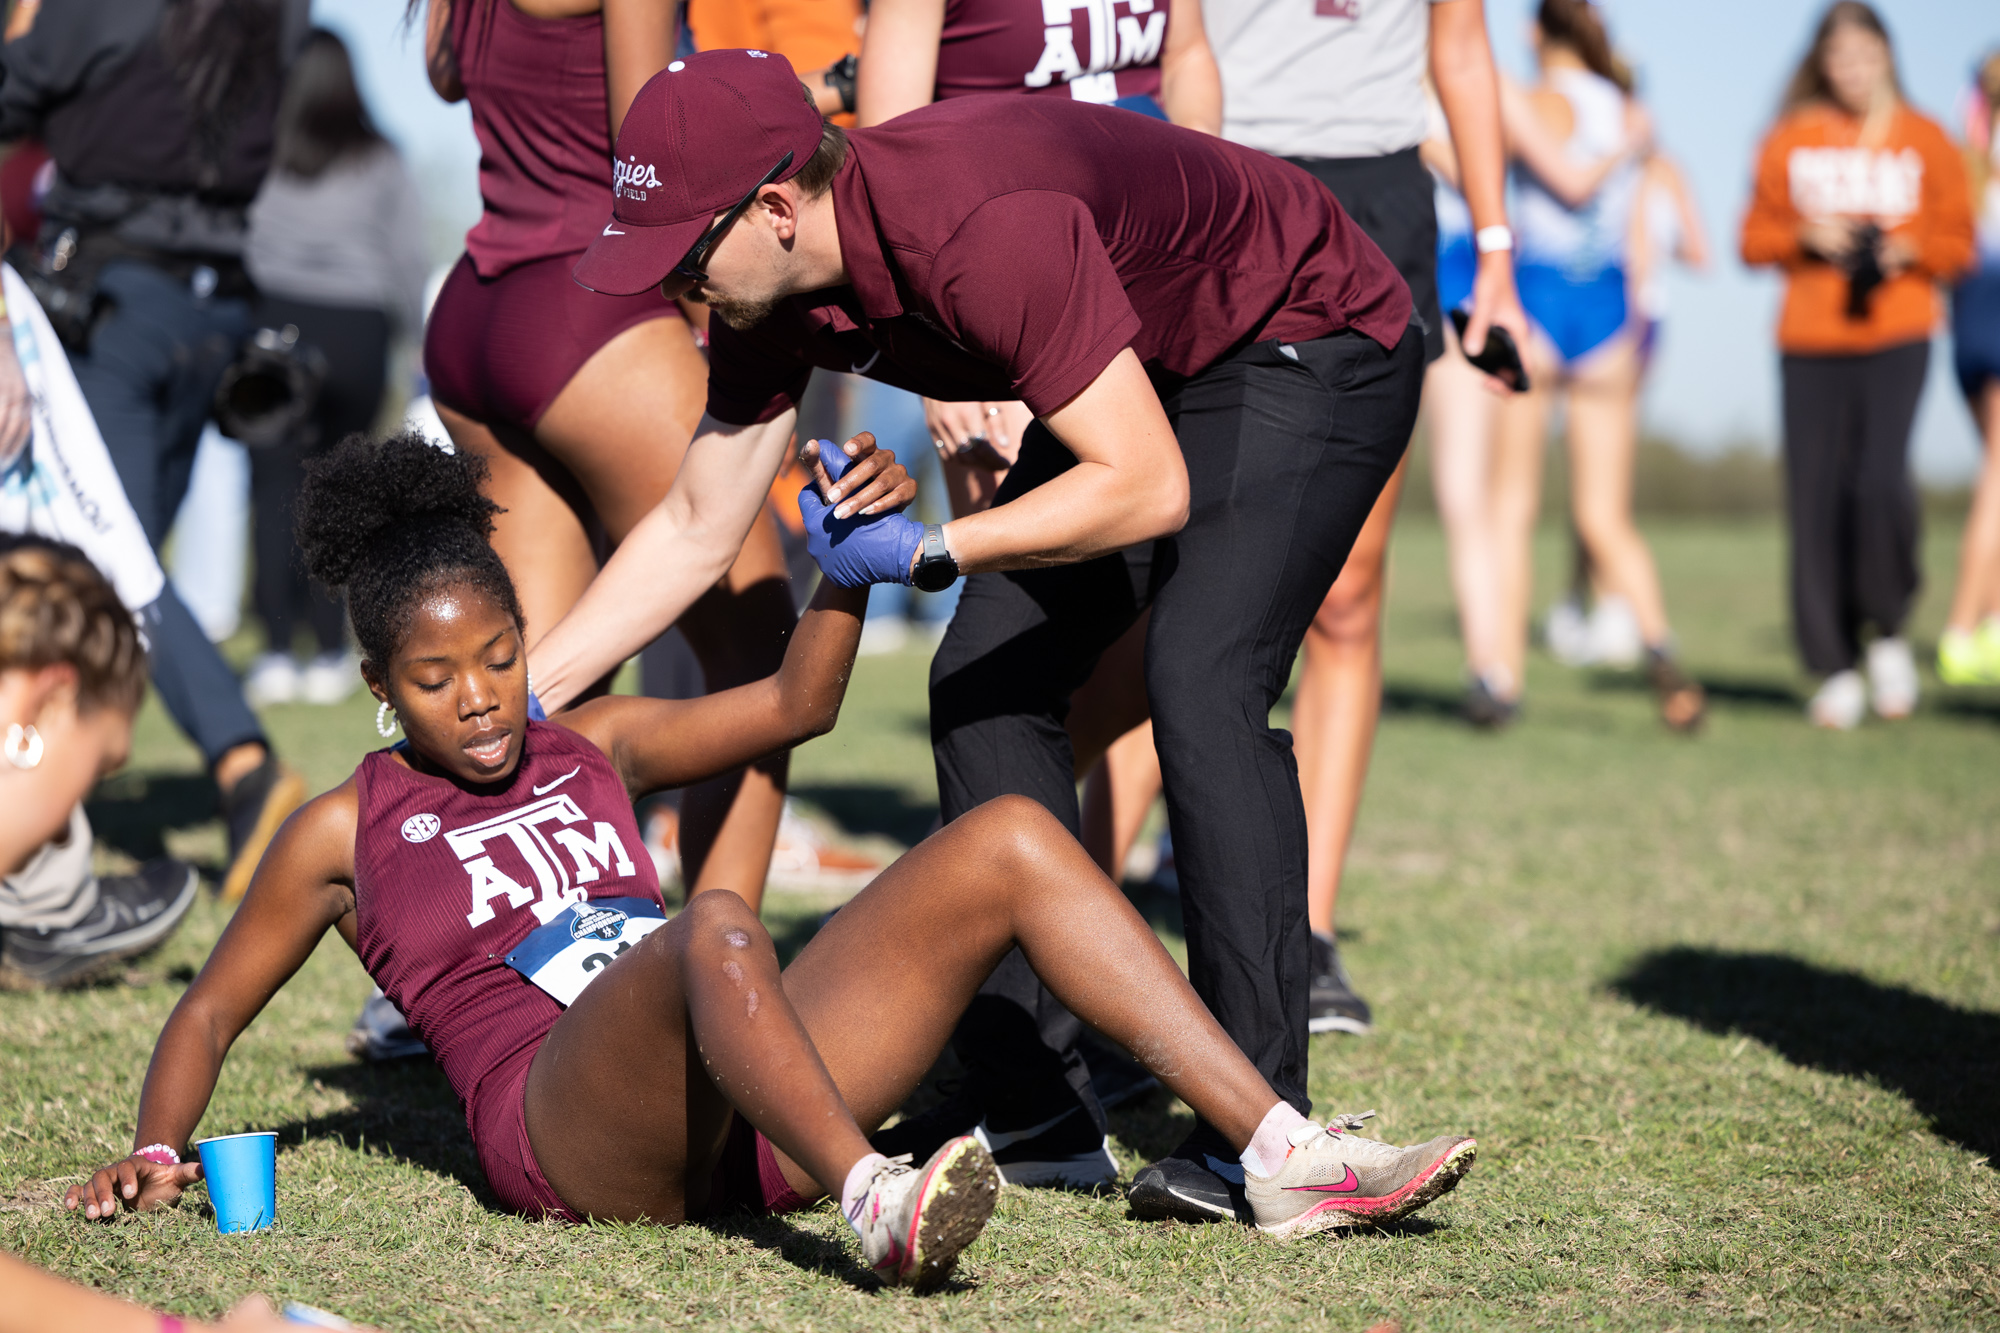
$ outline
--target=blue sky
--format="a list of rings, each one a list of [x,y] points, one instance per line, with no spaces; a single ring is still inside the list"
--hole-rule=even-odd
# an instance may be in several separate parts
[[[1645,406],[1649,426],[1702,450],[1738,439],[1770,444],[1777,436],[1777,364],[1771,340],[1779,288],[1773,275],[1746,270],[1735,259],[1735,236],[1748,191],[1753,154],[1769,122],[1781,84],[1799,57],[1822,5],[1819,0],[1604,0],[1614,42],[1641,72],[1641,90],[1657,118],[1661,142],[1690,173],[1719,261],[1706,276],[1675,274],[1670,280],[1670,317]],[[317,0],[315,15],[354,46],[369,104],[420,174],[431,207],[433,253],[442,261],[457,253],[457,239],[477,216],[476,151],[465,110],[440,103],[423,77],[417,34],[401,29],[401,0]],[[1906,89],[1915,105],[1956,131],[1956,108],[1978,55],[2000,45],[2000,5],[1988,0],[1876,0],[1893,33]],[[1949,342],[1940,337],[1917,429],[1918,470],[1933,480],[1964,478],[1976,467],[1976,445],[1969,419],[1949,374]],[[1486,0],[1502,69],[1525,79],[1533,74],[1525,37],[1533,0]]]

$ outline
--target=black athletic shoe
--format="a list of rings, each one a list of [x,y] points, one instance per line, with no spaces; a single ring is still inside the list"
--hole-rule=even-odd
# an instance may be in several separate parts
[[[221,810],[229,835],[230,863],[218,890],[221,898],[229,903],[239,900],[247,890],[263,853],[282,822],[305,801],[306,789],[302,777],[268,753],[263,762],[221,794]]]
[[[135,875],[99,877],[97,905],[80,923],[62,930],[9,929],[0,933],[0,969],[11,983],[37,988],[76,986],[158,946],[174,931],[192,904],[198,881],[192,866],[163,857],[143,864]]]
[[[1315,1034],[1335,1032],[1366,1036],[1372,1029],[1372,1014],[1368,1003],[1355,993],[1340,961],[1336,940],[1314,932],[1311,937],[1312,969],[1309,997],[1309,1031]]]
[[[1474,676],[1468,685],[1461,707],[1464,718],[1477,728],[1488,730],[1500,730],[1514,723],[1520,715],[1520,703],[1518,699],[1510,700],[1499,697],[1482,677]]]
[[[1127,1195],[1133,1214],[1141,1220],[1173,1220],[1191,1223],[1253,1220],[1246,1198],[1241,1161],[1214,1130],[1200,1123],[1192,1134],[1172,1153],[1140,1169]]]
[[[974,1136],[991,1152],[1004,1184],[1023,1187],[1044,1186],[1086,1188],[1116,1180],[1119,1170],[1110,1152],[1108,1136],[1099,1128],[1082,1102],[1072,1097],[1068,1107],[1031,1124],[1007,1124],[991,1113],[974,1128]]]
[[[873,1150],[891,1158],[909,1154],[914,1161],[926,1161],[940,1148],[952,1139],[970,1134],[985,1114],[985,1097],[975,1086],[976,1079],[969,1077],[950,1090],[943,1102],[876,1132],[869,1140]],[[947,1086],[944,1080],[939,1080],[940,1087]]]

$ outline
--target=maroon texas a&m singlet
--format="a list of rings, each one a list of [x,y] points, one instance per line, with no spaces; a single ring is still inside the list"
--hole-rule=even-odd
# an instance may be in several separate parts
[[[584,899],[644,899],[664,912],[655,866],[641,838],[626,789],[599,749],[557,723],[529,722],[520,763],[510,782],[480,794],[404,766],[390,749],[368,754],[355,774],[360,809],[355,848],[357,945],[362,964],[425,1041],[462,1102],[475,1143],[480,1143],[481,1088],[499,1091],[525,1065],[562,1012],[562,1005],[506,962],[538,928],[556,921],[588,921],[571,905]]]

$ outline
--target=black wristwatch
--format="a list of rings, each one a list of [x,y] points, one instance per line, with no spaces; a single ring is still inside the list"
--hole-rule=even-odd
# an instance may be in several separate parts
[[[856,76],[859,58],[851,52],[830,65],[823,73],[823,83],[838,93],[844,113],[853,114],[856,103]]]
[[[960,576],[959,566],[945,544],[940,524],[925,524],[922,543],[912,574],[912,586],[927,592],[939,592],[951,586]]]

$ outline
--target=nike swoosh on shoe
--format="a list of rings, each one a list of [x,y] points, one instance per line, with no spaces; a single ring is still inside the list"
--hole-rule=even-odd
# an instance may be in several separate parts
[[[1051,1129],[1072,1115],[1081,1113],[1082,1107],[1073,1107],[1044,1122],[1015,1131],[992,1131],[983,1122],[975,1128],[974,1134],[990,1153],[997,1153],[1012,1144],[1034,1138]]]
[[[1350,1193],[1359,1189],[1359,1180],[1350,1166],[1346,1166],[1345,1177],[1342,1181],[1330,1184],[1293,1186],[1285,1187],[1288,1191],[1295,1192]]]

